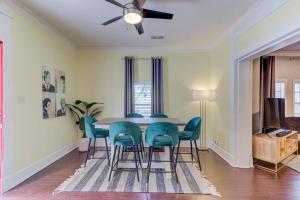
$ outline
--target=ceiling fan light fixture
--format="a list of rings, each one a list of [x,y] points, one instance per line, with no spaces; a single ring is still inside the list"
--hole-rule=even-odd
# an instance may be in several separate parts
[[[142,15],[140,11],[136,9],[125,9],[124,12],[124,19],[127,23],[132,24],[136,24],[140,23],[142,19]]]

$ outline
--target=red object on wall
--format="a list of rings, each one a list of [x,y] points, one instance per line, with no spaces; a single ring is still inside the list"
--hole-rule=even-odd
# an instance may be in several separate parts
[[[0,191],[2,194],[2,170],[3,164],[2,166],[3,156],[3,42],[0,41]]]

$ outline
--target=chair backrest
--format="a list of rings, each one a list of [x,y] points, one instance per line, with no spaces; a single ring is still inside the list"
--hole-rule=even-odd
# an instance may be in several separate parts
[[[93,123],[97,120],[94,117],[90,116],[86,116],[85,118],[84,116],[85,133],[87,138],[93,138],[91,139],[95,138],[94,134],[95,130]]]
[[[173,147],[174,146],[178,143],[178,128],[175,124],[168,122],[157,122],[149,125],[146,131],[145,139],[147,144],[151,146],[155,145],[154,144],[154,140],[156,136],[165,136],[169,138],[172,143]]]
[[[195,139],[199,139],[200,135],[201,125],[201,118],[199,117],[195,117],[191,119],[186,125],[184,129],[184,131],[191,131],[193,132],[192,137],[192,139],[197,140]]]
[[[125,117],[130,118],[143,118],[145,117],[141,114],[137,113],[133,113],[129,114]]]
[[[109,136],[111,144],[115,144],[115,139],[117,136],[126,135],[130,136],[133,142],[133,145],[137,145],[141,143],[142,139],[142,136],[140,127],[136,124],[132,122],[124,121],[120,121],[118,122],[113,122],[110,126],[109,132]]]
[[[151,118],[167,118],[169,117],[165,114],[154,114],[149,117]]]

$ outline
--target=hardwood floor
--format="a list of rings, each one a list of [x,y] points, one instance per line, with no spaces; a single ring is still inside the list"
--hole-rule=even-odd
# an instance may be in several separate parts
[[[263,171],[259,169],[239,169],[231,167],[214,152],[211,151],[207,152],[201,152],[201,160],[204,171],[208,178],[216,187],[221,194],[223,199],[234,200],[236,199],[241,200],[253,199],[258,200],[264,199],[269,200],[279,200],[300,199],[300,174],[286,167],[281,170],[277,175]],[[217,197],[205,195],[168,194],[154,193],[108,193],[86,192],[66,192],[54,195],[52,193],[67,177],[71,176],[78,167],[82,164],[85,154],[79,153],[76,149],[64,157],[40,172],[10,191],[0,196],[0,199],[15,200],[46,200],[50,199],[67,200],[87,200],[85,199],[122,200],[174,200],[178,199],[183,200],[199,200],[206,199],[210,200],[221,199]]]

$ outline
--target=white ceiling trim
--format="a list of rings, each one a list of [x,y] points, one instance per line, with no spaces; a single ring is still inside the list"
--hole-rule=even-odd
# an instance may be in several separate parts
[[[213,50],[221,44],[226,39],[230,37],[234,39],[238,38],[240,35],[244,33],[264,18],[268,16],[274,12],[286,3],[287,3],[288,0],[263,0],[255,3],[243,16],[239,18],[239,20],[230,27],[225,33],[221,35],[211,47],[211,50]]]
[[[2,2],[0,5],[0,14],[4,15],[12,19],[13,19],[14,15],[14,14],[11,9],[7,4],[6,2]]]
[[[95,46],[97,47],[80,47],[78,50],[81,52],[189,52],[194,53],[192,52],[199,53],[206,53],[210,52],[210,48],[187,48],[167,47],[99,47]]]
[[[78,48],[75,42],[72,41],[61,32],[51,25],[45,20],[27,8],[22,5],[19,0],[12,0],[8,2],[7,3],[7,5],[14,7],[20,11],[23,15],[29,18],[43,27],[47,30],[52,34],[62,40],[66,44],[70,47],[75,50],[79,49]]]

